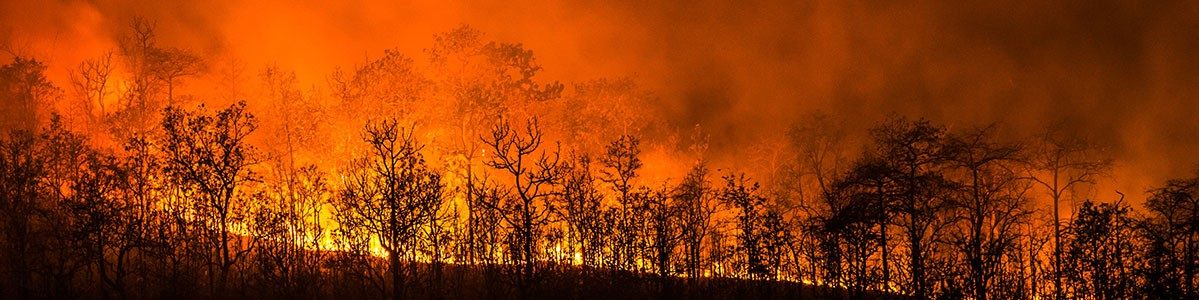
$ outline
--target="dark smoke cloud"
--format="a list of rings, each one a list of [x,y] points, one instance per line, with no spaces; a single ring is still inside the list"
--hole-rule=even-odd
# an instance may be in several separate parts
[[[660,3],[649,6],[631,3],[622,12],[627,19],[646,19],[649,37],[632,40],[649,41],[635,58],[645,61],[661,60],[660,88],[668,97],[665,103],[676,122],[695,122],[714,128],[717,148],[731,153],[747,140],[779,132],[782,126],[812,110],[830,111],[864,128],[890,112],[931,119],[956,128],[999,122],[1011,132],[1029,135],[1048,125],[1058,124],[1107,146],[1121,164],[1114,174],[1117,182],[1107,187],[1138,193],[1167,177],[1191,175],[1198,159],[1199,110],[1199,59],[1199,4],[1189,1],[1094,1],[1063,3],[1035,1],[981,5],[962,1],[835,1],[795,4],[788,2],[748,4],[702,1],[698,4]]]

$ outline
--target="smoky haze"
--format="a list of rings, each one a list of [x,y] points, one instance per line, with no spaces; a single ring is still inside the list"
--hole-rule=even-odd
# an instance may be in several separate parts
[[[222,62],[240,61],[251,75],[269,64],[295,71],[302,86],[326,87],[329,74],[337,67],[352,67],[391,48],[416,56],[430,46],[432,36],[466,23],[496,40],[522,43],[534,52],[545,71],[539,77],[571,83],[595,79],[628,77],[653,95],[645,106],[661,114],[670,128],[703,127],[711,136],[710,153],[717,159],[749,153],[746,146],[780,138],[790,125],[819,110],[843,118],[857,135],[890,113],[927,118],[957,129],[997,122],[1012,136],[1027,136],[1055,123],[1108,147],[1118,164],[1107,187],[1137,194],[1164,179],[1192,174],[1199,147],[1199,90],[1199,3],[1192,1],[1088,1],[1062,4],[1045,1],[1011,1],[1000,4],[967,4],[960,1],[527,1],[425,3],[384,1],[59,1],[4,1],[0,6],[0,39],[11,52],[45,59],[52,82],[65,84],[69,67],[117,45],[116,39],[135,15],[156,21],[161,44],[194,50],[212,62],[209,78],[223,72]],[[199,79],[189,89],[201,98],[219,95]]]

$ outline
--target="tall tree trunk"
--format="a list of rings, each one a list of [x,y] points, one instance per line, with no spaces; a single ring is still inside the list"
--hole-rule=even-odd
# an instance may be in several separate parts
[[[912,287],[914,290],[914,297],[917,299],[928,299],[924,275],[925,274],[923,257],[922,254],[922,242],[917,231],[913,230],[910,234],[911,235],[910,252],[910,259],[912,278]]]
[[[1059,193],[1055,189],[1053,198],[1054,224],[1054,277],[1054,289],[1055,295],[1054,299],[1059,300],[1064,299],[1064,292],[1062,287],[1061,272],[1061,242],[1060,219],[1059,207],[1060,197]],[[1056,189],[1056,175],[1055,177],[1055,187]]]
[[[392,283],[392,300],[398,300],[403,299],[404,293],[404,279],[402,267],[398,251],[393,249],[388,253],[389,267]]]
[[[878,202],[881,210],[881,216],[879,219],[878,226],[880,226],[880,242],[882,271],[882,282],[884,291],[891,291],[889,260],[888,235],[887,231],[888,211],[886,204],[886,199],[883,193],[883,187],[881,183],[875,188],[879,196]]]

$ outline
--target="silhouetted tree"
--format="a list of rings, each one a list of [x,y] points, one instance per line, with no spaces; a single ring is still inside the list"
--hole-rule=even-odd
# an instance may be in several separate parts
[[[1133,223],[1129,207],[1120,202],[1097,204],[1091,201],[1085,201],[1079,209],[1076,217],[1066,229],[1067,238],[1064,249],[1061,275],[1066,282],[1068,297],[1074,299],[1126,299],[1132,297],[1133,280],[1131,266],[1134,258]]]
[[[736,210],[737,247],[745,273],[751,278],[756,279],[764,278],[768,273],[763,256],[761,245],[761,216],[763,212],[766,199],[756,193],[760,186],[756,183],[750,183],[743,174],[739,176],[729,175],[724,177],[725,184],[720,193],[720,200]]]
[[[688,172],[675,190],[675,201],[680,208],[679,223],[684,251],[683,256],[683,272],[694,284],[694,279],[702,276],[705,269],[702,250],[707,233],[712,229],[714,217],[717,207],[714,191],[708,178],[708,167],[701,161],[693,166]]]
[[[36,137],[28,131],[13,131],[0,141],[0,191],[0,213],[4,214],[3,218],[4,264],[5,269],[3,290],[7,298],[20,299],[27,299],[33,296],[33,264],[37,257],[35,219],[41,202],[42,188],[38,181],[45,173],[44,161],[36,148]]]
[[[828,193],[823,195],[828,215],[817,215],[817,228],[822,235],[823,242],[831,272],[828,277],[835,283],[842,283],[849,287],[851,292],[859,296],[869,287],[875,283],[869,261],[876,251],[880,253],[879,262],[880,266],[878,282],[885,289],[889,288],[888,249],[885,245],[888,238],[886,228],[892,224],[888,217],[891,204],[895,202],[900,191],[895,183],[894,170],[890,168],[879,159],[868,153],[867,156],[858,161],[848,172],[830,184]]]
[[[457,128],[455,145],[450,149],[459,156],[453,162],[465,166],[451,168],[449,176],[455,176],[465,180],[467,186],[478,186],[475,165],[487,149],[478,143],[477,136],[488,134],[487,130],[494,128],[497,123],[509,118],[523,118],[533,116],[522,111],[537,103],[558,99],[562,92],[562,84],[555,82],[542,83],[532,78],[542,70],[531,51],[525,49],[519,44],[491,42],[486,41],[482,32],[468,26],[461,26],[435,36],[433,44],[427,51],[430,69],[425,74],[428,81],[400,86],[405,87],[426,87],[434,96],[429,98],[449,100],[432,103],[421,103],[422,113]],[[477,219],[474,213],[487,209],[468,205],[482,202],[468,202],[466,213],[467,224],[464,242],[468,244],[476,244],[479,235],[490,235],[476,230],[483,227],[474,224]],[[456,191],[468,199],[481,199],[471,187]],[[468,252],[467,261],[475,261],[475,252]],[[470,248],[481,248],[489,245],[476,245]]]
[[[387,256],[392,299],[404,298],[405,273],[403,256],[411,254],[421,227],[427,225],[443,201],[441,175],[427,167],[421,151],[423,147],[413,138],[412,131],[401,127],[393,120],[367,124],[364,137],[370,148],[367,156],[354,161],[352,168],[343,178],[342,188],[336,202],[339,216],[338,223],[349,233],[358,235],[358,243],[368,243],[360,246],[369,248],[372,238],[377,238],[379,245]]]
[[[1199,249],[1199,179],[1193,178],[1168,180],[1164,186],[1150,191],[1150,196],[1145,205],[1152,214],[1146,220],[1142,230],[1146,238],[1146,265],[1143,271],[1144,280],[1143,291],[1149,297],[1161,299],[1187,299],[1196,297],[1199,293],[1196,289],[1196,273],[1199,269],[1199,257],[1196,253]]]
[[[231,270],[251,248],[249,244],[232,232],[231,227],[245,222],[248,198],[240,189],[244,184],[257,181],[257,175],[249,168],[258,162],[254,147],[247,144],[246,139],[257,127],[254,116],[245,111],[245,102],[239,102],[212,115],[202,112],[193,112],[170,106],[164,112],[162,126],[165,134],[162,141],[165,152],[164,171],[191,202],[189,207],[196,230],[202,232],[206,249],[204,256],[208,262],[210,288],[214,297],[224,296]]]
[[[503,203],[491,203],[503,212],[500,216],[511,231],[513,253],[509,253],[517,267],[517,286],[522,298],[530,297],[530,290],[537,273],[537,248],[542,228],[548,223],[552,205],[550,197],[553,192],[553,185],[563,177],[558,149],[549,150],[541,148],[543,134],[536,120],[528,121],[523,131],[514,130],[508,121],[502,121],[491,130],[490,136],[483,137],[483,141],[489,148],[492,154],[486,165],[511,176],[511,193],[497,199]]]
[[[904,230],[908,255],[909,287],[912,295],[919,299],[929,298],[932,286],[928,273],[928,255],[934,251],[933,241],[939,238],[946,222],[942,217],[949,204],[948,192],[953,184],[944,175],[948,159],[953,157],[952,149],[946,146],[945,129],[925,120],[911,121],[898,117],[892,117],[871,130],[874,141],[874,154],[890,172],[898,190],[895,201],[889,204],[895,214],[894,222]]]
[[[579,264],[586,269],[597,267],[599,252],[603,250],[604,240],[602,229],[603,197],[598,188],[592,173],[590,156],[585,155],[572,155],[570,163],[562,165],[565,170],[562,182],[562,189],[561,204],[556,206],[559,218],[565,221],[568,227],[568,243],[579,256]]]
[[[849,159],[845,157],[845,145],[848,138],[844,122],[832,116],[820,113],[816,113],[805,117],[801,122],[792,126],[787,133],[788,140],[795,153],[794,161],[790,165],[790,195],[785,196],[798,198],[797,209],[800,230],[797,239],[799,250],[797,254],[802,255],[806,260],[808,268],[800,273],[814,282],[821,281],[821,266],[833,266],[827,279],[840,277],[839,266],[841,259],[839,247],[835,247],[835,232],[827,230],[826,223],[838,213],[833,211],[839,192],[834,190],[834,186],[839,179],[856,183],[857,179],[842,178],[846,169],[851,167]],[[890,271],[889,248],[887,244],[886,224],[881,223],[885,219],[879,218],[880,238],[879,249],[881,253],[882,282],[890,283]],[[878,213],[883,213],[887,207],[880,204]],[[886,179],[881,173],[871,178]],[[864,179],[863,175],[845,175]],[[880,197],[876,201],[882,202],[887,199]],[[888,285],[884,284],[884,289],[889,289]]]
[[[1005,267],[1004,261],[1014,251],[1018,251],[1020,246],[1020,227],[1030,215],[1028,193],[1031,183],[1024,179],[1020,172],[1022,167],[1021,146],[995,141],[994,127],[985,127],[949,137],[949,147],[955,148],[950,164],[954,167],[959,187],[958,194],[952,202],[956,224],[951,231],[952,241],[964,257],[968,272],[969,295],[976,299],[984,300],[993,295],[1003,298],[1018,297],[998,288],[1012,285],[1012,283],[995,281],[1010,279],[1004,272],[1014,272],[1011,267]]]
[[[88,267],[97,267],[104,272],[106,244],[111,237],[105,234],[114,230],[122,208],[115,200],[119,180],[114,159],[95,151],[88,145],[86,137],[66,130],[58,117],[53,116],[49,127],[43,133],[41,138],[42,150],[44,154],[46,175],[43,181],[47,188],[47,202],[41,215],[48,220],[56,220],[46,224],[45,232],[48,245],[43,262],[47,264],[43,271],[52,282],[51,297],[66,298],[75,297],[74,282]],[[98,286],[103,287],[103,281]]]
[[[119,158],[119,194],[110,205],[114,206],[118,215],[115,219],[115,228],[105,241],[107,252],[111,252],[112,258],[103,260],[112,267],[102,265],[98,271],[106,286],[115,291],[118,298],[130,298],[128,279],[132,276],[149,276],[149,268],[142,265],[146,261],[157,260],[165,253],[164,249],[169,247],[168,241],[161,237],[172,233],[169,218],[163,217],[164,211],[158,208],[160,198],[164,193],[161,159],[157,154],[152,140],[142,137],[131,138],[124,145],[124,156]],[[137,278],[146,282],[150,282],[149,278]]]
[[[1060,299],[1064,297],[1061,281],[1061,263],[1062,257],[1060,202],[1068,193],[1072,193],[1077,186],[1087,184],[1093,184],[1095,180],[1109,170],[1112,164],[1111,160],[1101,157],[1097,146],[1083,139],[1067,134],[1059,130],[1049,129],[1040,135],[1037,145],[1031,151],[1035,154],[1032,159],[1034,175],[1029,176],[1036,184],[1045,189],[1053,202],[1054,236],[1054,279],[1055,299]]]
[[[113,91],[113,84],[109,83],[114,70],[112,51],[106,53],[97,58],[85,60],[72,72],[70,76],[74,89],[81,99],[79,104],[85,112],[91,126],[101,125],[106,120],[109,113],[105,100]]]
[[[650,240],[649,245],[650,251],[649,255],[654,266],[654,271],[658,279],[661,298],[668,299],[673,296],[673,290],[671,277],[674,273],[673,263],[675,259],[675,251],[682,237],[679,215],[683,213],[680,203],[675,202],[666,189],[646,190],[636,193],[636,197],[642,198],[639,202],[645,203],[647,218],[647,235]]]
[[[633,181],[643,164],[640,158],[640,142],[638,138],[628,135],[624,135],[606,146],[604,155],[600,157],[600,162],[604,167],[601,171],[601,180],[610,185],[615,193],[619,204],[619,219],[618,230],[624,233],[616,237],[615,246],[615,258],[622,268],[631,269],[636,267],[637,256],[640,252],[638,243],[644,239],[639,233],[640,222],[644,221],[637,215],[644,212],[637,209],[643,203],[639,203],[631,196],[635,188]]]
[[[147,64],[152,76],[166,85],[167,99],[167,106],[176,105],[174,93],[175,87],[183,77],[194,76],[201,72],[204,68],[204,64],[201,58],[187,50],[176,48],[161,48],[154,47],[146,49],[145,58],[145,63]]]
[[[327,250],[322,244],[326,232],[322,221],[326,205],[330,203],[331,192],[322,174],[313,165],[298,169],[285,179],[286,183],[273,183],[271,190],[256,194],[249,232],[259,244],[253,260],[256,274],[262,282],[271,284],[264,291],[281,297],[290,298],[317,295],[321,292],[321,270]]]
[[[331,79],[333,92],[341,101],[340,106],[350,119],[359,122],[385,116],[408,116],[414,113],[416,108],[415,103],[422,98],[429,85],[428,79],[416,71],[413,60],[394,50],[387,50],[381,58],[371,61],[348,74],[340,70],[335,71]]]
[[[44,109],[50,106],[61,94],[61,90],[47,79],[45,75],[46,67],[41,61],[16,55],[12,62],[0,67],[0,129],[7,130],[18,129],[28,131],[33,131],[38,128],[39,117],[44,116]]]

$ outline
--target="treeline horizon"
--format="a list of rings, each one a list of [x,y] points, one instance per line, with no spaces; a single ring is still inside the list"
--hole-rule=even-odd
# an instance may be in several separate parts
[[[836,116],[814,115],[789,130],[790,155],[762,182],[738,169],[714,170],[704,158],[705,138],[694,131],[689,141],[662,141],[654,119],[635,111],[636,92],[617,80],[572,86],[533,79],[540,70],[531,52],[516,44],[483,41],[478,32],[464,27],[439,36],[429,54],[433,72],[413,68],[413,60],[395,52],[330,78],[334,105],[321,105],[309,91],[297,88],[294,75],[271,67],[260,73],[269,122],[251,112],[245,99],[212,111],[181,92],[182,82],[204,71],[205,60],[187,50],[155,45],[153,24],[135,20],[120,48],[74,68],[70,95],[46,78],[42,62],[19,56],[0,68],[6,133],[0,139],[1,296],[11,299],[360,298],[735,298],[739,296],[821,298],[907,297],[918,299],[1196,299],[1199,235],[1199,175],[1160,182],[1140,208],[1127,204],[1119,191],[1101,192],[1093,200],[1080,191],[1109,175],[1113,162],[1096,143],[1052,129],[1024,138],[1001,137],[995,125],[952,130],[928,120],[892,116],[873,125],[862,148],[849,148],[846,129]],[[644,143],[686,144],[686,174],[676,180],[647,180]],[[47,110],[48,103],[68,98],[74,110]],[[120,63],[127,81],[119,88],[110,83]]]

